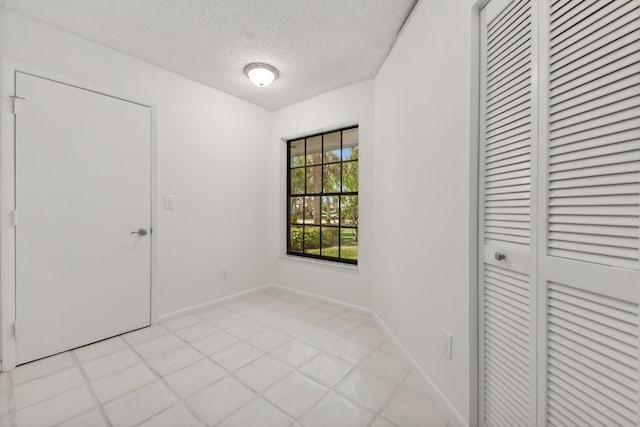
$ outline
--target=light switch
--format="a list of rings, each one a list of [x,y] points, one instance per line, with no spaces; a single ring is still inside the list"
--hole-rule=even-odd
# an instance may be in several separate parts
[[[164,199],[164,208],[167,210],[173,210],[175,207],[175,196],[165,196]]]

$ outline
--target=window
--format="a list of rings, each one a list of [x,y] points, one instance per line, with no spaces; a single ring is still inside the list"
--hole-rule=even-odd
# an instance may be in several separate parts
[[[287,141],[288,164],[287,185],[288,206],[287,211],[287,254],[357,264],[358,254],[358,140],[358,126]]]

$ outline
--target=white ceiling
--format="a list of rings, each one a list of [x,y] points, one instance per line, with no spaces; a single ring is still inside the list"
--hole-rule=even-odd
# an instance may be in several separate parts
[[[387,55],[398,32],[417,0],[55,0],[0,0],[1,6],[159,66],[269,109],[278,109],[311,97],[355,82],[374,77]],[[271,87],[261,88],[253,85],[242,73],[244,66],[251,62],[268,62],[280,70],[280,77]]]

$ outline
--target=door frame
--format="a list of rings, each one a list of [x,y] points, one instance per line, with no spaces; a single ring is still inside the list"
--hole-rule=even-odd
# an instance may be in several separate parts
[[[159,230],[158,146],[157,142],[158,104],[125,94],[120,94],[110,89],[106,90],[88,82],[2,57],[0,57],[0,358],[0,371],[7,371],[16,367],[16,342],[13,336],[13,327],[16,317],[16,272],[15,268],[16,256],[16,237],[12,213],[14,209],[16,197],[15,184],[15,152],[16,134],[15,119],[11,97],[15,92],[15,72],[22,72],[107,96],[142,105],[150,109],[151,143],[150,159],[151,163],[151,227],[153,231],[150,235],[151,241],[150,290],[151,316],[150,323],[155,324],[158,320],[158,266]]]

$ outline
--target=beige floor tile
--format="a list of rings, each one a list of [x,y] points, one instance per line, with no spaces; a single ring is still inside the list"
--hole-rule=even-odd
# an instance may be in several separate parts
[[[161,381],[157,381],[128,394],[122,396],[104,405],[104,409],[109,419],[114,427],[133,426],[150,417],[166,409],[175,403],[177,399]]]
[[[294,340],[290,340],[285,343],[271,352],[270,354],[274,357],[294,367],[297,367],[308,361],[315,356],[320,353],[319,349],[303,342]]]
[[[376,414],[353,403],[333,392],[330,392],[314,407],[305,414],[301,420],[301,424],[305,427],[325,427],[329,426],[336,427],[367,427]]]
[[[182,404],[178,404],[156,415],[139,425],[139,427],[202,427],[202,423],[195,418]]]
[[[266,391],[263,395],[270,401],[290,415],[297,419],[301,416],[311,407],[324,396],[328,390],[323,386],[296,372],[289,375]]]
[[[72,390],[59,394],[52,398],[30,406],[16,412],[16,427],[49,427],[71,419],[87,411],[91,408],[95,406],[95,402],[86,384]]]
[[[179,371],[169,375],[165,378],[170,387],[176,391],[181,397],[185,398],[192,395],[196,392],[201,390],[218,380],[227,375],[226,371],[208,359],[204,359]]]
[[[250,345],[243,342],[239,342],[211,356],[211,359],[229,371],[234,371],[246,365],[256,359],[260,357],[263,353]]]
[[[238,410],[217,426],[220,427],[246,427],[259,424],[260,427],[288,427],[293,420],[271,404],[262,399],[255,399]]]
[[[336,390],[341,394],[360,404],[362,406],[376,412],[380,410],[396,388],[396,383],[378,376],[368,371],[361,369],[355,369],[336,386]]]
[[[238,370],[234,374],[240,381],[254,390],[260,392],[264,390],[283,377],[287,374],[291,372],[292,368],[269,356],[263,356]]]
[[[447,427],[448,420],[442,411],[433,400],[404,386],[400,386],[395,392],[381,413],[381,415],[400,426],[407,427],[421,427],[427,425],[431,427]]]
[[[251,390],[232,377],[227,377],[189,398],[187,402],[200,417],[209,425],[215,425],[253,398],[255,395]]]
[[[339,357],[323,352],[318,355],[300,367],[300,372],[304,373],[325,386],[332,387],[338,383],[353,367],[353,364]]]
[[[156,380],[157,378],[145,364],[139,363],[120,371],[93,381],[91,385],[99,401],[103,403],[135,390]]]

